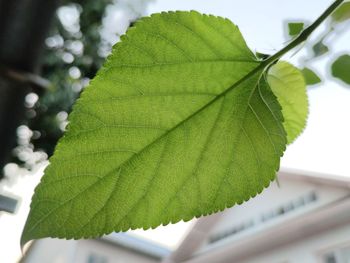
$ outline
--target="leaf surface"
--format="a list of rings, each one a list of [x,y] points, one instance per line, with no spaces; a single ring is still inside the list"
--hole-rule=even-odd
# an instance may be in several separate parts
[[[282,111],[284,119],[284,127],[287,134],[287,139],[289,144],[295,140],[305,128],[308,114],[308,103],[305,80],[299,69],[288,63],[283,61],[280,61],[269,69],[267,77],[270,86],[273,92],[277,97],[279,102],[282,107]]]
[[[111,232],[139,228],[148,228],[210,214],[246,200],[260,192],[273,180],[286,144],[286,137],[282,123],[281,108],[262,75],[264,69],[248,48],[237,27],[228,20],[218,17],[202,15],[195,12],[172,12],[153,15],[136,23],[114,48],[112,54],[95,78],[82,94],[69,117],[70,122],[66,133],[59,143],[32,200],[31,209],[22,237],[22,245],[29,240],[45,237],[76,238],[97,237]]]

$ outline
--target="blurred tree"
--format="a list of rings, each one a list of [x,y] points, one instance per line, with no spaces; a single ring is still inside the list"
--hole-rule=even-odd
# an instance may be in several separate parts
[[[111,0],[64,0],[62,6],[58,8],[49,36],[45,43],[41,76],[50,82],[50,87],[43,95],[39,96],[35,93],[30,93],[25,97],[26,117],[22,125],[17,128],[17,147],[13,150],[11,164],[4,168],[5,174],[11,177],[11,173],[17,173],[19,166],[31,170],[53,153],[56,143],[62,135],[67,123],[67,117],[75,101],[84,87],[88,84],[90,79],[94,77],[114,43],[119,40],[119,35],[124,33],[131,23],[141,16],[147,4],[148,0],[136,0],[132,1],[122,0],[115,1]]]
[[[16,143],[15,129],[23,119],[25,110],[23,103],[25,96],[34,88],[38,93],[42,88],[47,86],[47,82],[38,76],[43,43],[51,24],[52,17],[57,7],[57,1],[34,0],[32,1],[20,0],[14,1],[0,0],[0,150],[0,168],[9,160],[9,153]],[[22,128],[22,136],[25,131]],[[2,177],[2,173],[0,173],[0,178]]]

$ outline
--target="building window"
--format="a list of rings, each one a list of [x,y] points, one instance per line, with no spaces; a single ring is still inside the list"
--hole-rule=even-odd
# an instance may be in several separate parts
[[[323,256],[323,263],[337,263],[336,257],[334,253],[333,252],[331,253],[327,253],[327,254]]]
[[[322,256],[322,263],[350,263],[350,247],[342,247],[344,248],[339,248]]]
[[[301,196],[296,199],[291,200],[284,204],[268,211],[261,215],[260,219],[256,220],[254,218],[240,224],[232,227],[224,231],[225,232],[218,233],[209,237],[209,243],[214,243],[227,237],[232,236],[249,229],[253,228],[256,224],[263,223],[268,222],[266,221],[272,220],[280,216],[282,216],[300,208],[302,208],[310,204],[315,203],[318,199],[317,193],[313,191],[308,193]]]
[[[108,263],[107,258],[103,256],[97,254],[91,253],[88,258],[87,263]]]

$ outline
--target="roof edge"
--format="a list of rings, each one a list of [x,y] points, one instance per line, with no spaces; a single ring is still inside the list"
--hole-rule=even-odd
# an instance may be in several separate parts
[[[171,253],[171,250],[163,246],[159,245],[147,240],[136,237],[133,236],[127,233],[112,233],[112,234],[105,236],[104,235],[101,239],[97,239],[95,240],[102,241],[106,241],[115,245],[118,245],[137,252],[150,256],[154,258],[160,259],[167,256]]]
[[[278,173],[278,177],[280,177],[286,179],[295,180],[312,183],[331,186],[343,188],[348,189],[350,189],[350,177],[343,176],[337,175],[333,175],[329,174],[303,170],[287,168],[281,168],[279,172]]]

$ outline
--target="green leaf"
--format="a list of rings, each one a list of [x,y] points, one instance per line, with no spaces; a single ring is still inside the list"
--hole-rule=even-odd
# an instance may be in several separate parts
[[[288,32],[291,37],[292,35],[292,37],[297,35],[301,33],[301,32],[304,28],[304,23],[302,22],[292,22],[288,23]]]
[[[326,54],[329,50],[328,46],[326,46],[323,42],[323,38],[322,40],[318,42],[312,47],[314,54],[315,58],[316,57]]]
[[[349,19],[350,19],[350,2],[345,2],[339,7],[335,10],[331,16],[333,22],[340,23],[345,21]]]
[[[332,74],[334,77],[339,79],[348,84],[350,84],[350,55],[345,54],[337,58],[333,63],[331,67]]]
[[[213,213],[243,202],[259,193],[273,180],[286,144],[286,136],[283,128],[281,110],[276,98],[270,90],[262,75],[265,65],[257,61],[247,46],[237,27],[227,19],[190,12],[172,12],[153,15],[136,23],[114,48],[112,54],[91,84],[86,88],[69,117],[70,123],[64,137],[60,141],[32,200],[31,209],[21,239],[22,245],[29,240],[46,237],[75,238],[95,237],[115,231],[125,231],[129,229],[154,227]]]
[[[281,61],[271,67],[268,73],[268,82],[273,92],[277,97],[279,102],[282,107],[282,111],[284,118],[284,127],[287,133],[287,137],[288,143],[292,143],[300,134],[304,130],[306,123],[308,112],[308,102],[306,90],[306,86],[303,75],[296,67],[286,62]]]
[[[304,79],[307,85],[313,85],[317,84],[321,82],[321,80],[317,74],[312,70],[309,68],[306,67],[301,70],[301,71],[304,77]]]

